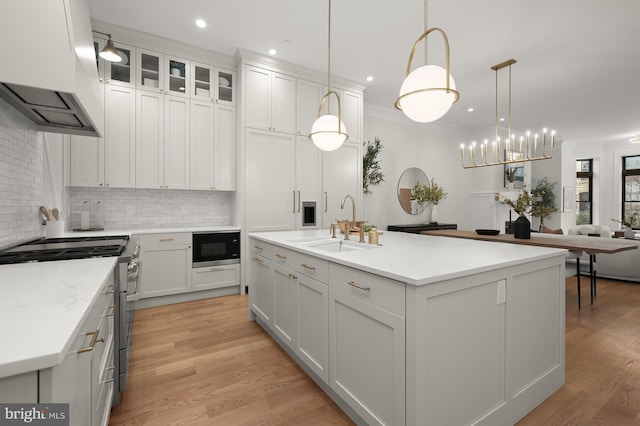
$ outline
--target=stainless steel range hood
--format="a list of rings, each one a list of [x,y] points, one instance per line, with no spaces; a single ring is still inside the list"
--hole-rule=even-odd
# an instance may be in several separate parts
[[[3,59],[0,69],[0,96],[22,113],[37,124],[39,130],[60,133],[102,136],[104,123],[103,100],[97,74],[88,4],[88,0],[31,0],[27,2],[7,2],[0,17],[0,55]]]

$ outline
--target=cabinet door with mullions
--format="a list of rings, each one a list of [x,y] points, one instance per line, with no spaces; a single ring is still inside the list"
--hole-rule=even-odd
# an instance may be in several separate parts
[[[136,75],[136,85],[138,89],[162,93],[164,89],[165,72],[163,67],[164,59],[164,55],[163,54],[147,50],[138,49],[138,65]]]
[[[191,90],[190,88],[191,84],[191,66],[188,60],[173,57],[169,56],[165,56],[166,74],[167,77],[165,85],[165,90],[167,94],[185,97],[189,97]]]
[[[134,74],[136,58],[135,55],[135,49],[136,48],[119,43],[113,42],[118,54],[123,59],[119,62],[113,62],[105,61],[105,79],[108,84],[120,86],[131,87],[135,84],[135,79]]]

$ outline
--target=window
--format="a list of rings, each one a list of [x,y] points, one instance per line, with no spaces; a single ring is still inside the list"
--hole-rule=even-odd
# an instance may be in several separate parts
[[[592,213],[593,175],[593,159],[584,159],[582,160],[577,160],[576,189],[576,212],[577,210],[576,221],[576,225],[585,224],[592,224]]]
[[[622,218],[624,219],[628,218],[631,214],[636,213],[640,214],[640,155],[635,156],[623,157],[622,186]],[[635,229],[640,228],[640,224],[636,223]]]

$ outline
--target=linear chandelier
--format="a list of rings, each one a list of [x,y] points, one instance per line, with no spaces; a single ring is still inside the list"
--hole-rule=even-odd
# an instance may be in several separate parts
[[[311,132],[307,137],[320,149],[326,151],[332,151],[339,148],[349,138],[346,132],[346,128],[342,120],[342,113],[340,97],[337,92],[331,90],[331,0],[329,0],[328,25],[328,51],[327,92],[322,98],[318,110],[318,117],[312,126]],[[332,94],[337,100],[338,116],[330,115],[330,102],[327,106],[327,114],[323,114],[325,102],[329,99]]]
[[[424,0],[424,31],[413,45],[409,58],[406,71],[406,77],[401,86],[399,96],[393,105],[412,120],[417,122],[424,123],[435,121],[447,113],[453,104],[459,100],[460,96],[450,72],[450,52],[448,39],[444,31],[439,28],[428,29],[427,20],[427,0]],[[446,69],[436,65],[427,65],[427,36],[433,32],[440,33],[444,41],[446,61]],[[423,39],[425,47],[425,64],[411,72],[412,61],[418,45]]]
[[[544,128],[541,138],[537,132],[532,136],[530,130],[516,140],[516,135],[511,132],[511,66],[517,62],[513,58],[491,67],[496,72],[496,107],[495,138],[491,143],[487,138],[479,145],[474,141],[466,148],[464,144],[460,145],[462,165],[464,169],[490,166],[501,165],[548,159],[552,159],[554,146],[555,130],[548,133],[548,129]],[[500,137],[498,131],[498,70],[509,67],[508,104],[508,132],[505,138]]]

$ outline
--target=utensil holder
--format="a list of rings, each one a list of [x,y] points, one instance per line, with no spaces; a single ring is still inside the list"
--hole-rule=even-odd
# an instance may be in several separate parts
[[[45,226],[46,238],[54,238],[59,237],[63,235],[65,231],[65,220],[60,220],[58,221],[47,221]]]

